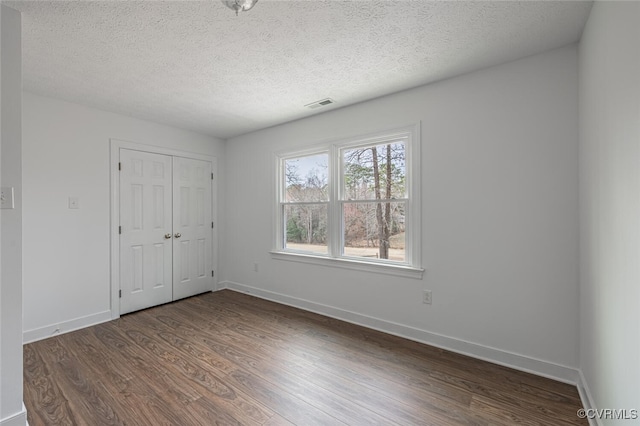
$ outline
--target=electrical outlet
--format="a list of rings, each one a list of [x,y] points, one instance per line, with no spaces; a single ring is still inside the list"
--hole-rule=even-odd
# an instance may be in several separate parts
[[[423,295],[423,303],[426,304],[432,304],[432,294],[431,290],[424,290]]]
[[[254,262],[253,265],[253,270],[254,272],[258,272],[259,270],[259,264],[256,262]]]
[[[14,187],[2,187],[0,190],[0,208],[5,209],[15,209],[14,196]]]

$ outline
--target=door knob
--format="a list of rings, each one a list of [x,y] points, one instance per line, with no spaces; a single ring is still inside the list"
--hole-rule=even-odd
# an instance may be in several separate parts
[[[168,233],[164,235],[164,236],[165,239],[169,239],[173,236],[169,233]]]
[[[181,234],[179,233],[177,233],[173,236],[176,238],[180,238],[181,236]]]

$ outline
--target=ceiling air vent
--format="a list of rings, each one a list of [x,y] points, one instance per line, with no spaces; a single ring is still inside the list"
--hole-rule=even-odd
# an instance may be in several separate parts
[[[335,101],[329,98],[327,98],[308,104],[304,106],[311,109],[314,109],[326,106],[335,103]]]

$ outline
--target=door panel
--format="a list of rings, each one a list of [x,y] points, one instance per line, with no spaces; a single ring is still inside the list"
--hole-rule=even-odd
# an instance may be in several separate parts
[[[171,156],[121,149],[120,154],[121,169],[120,176],[120,287],[121,291],[120,310],[121,314],[172,301],[172,238],[166,240],[165,235],[172,233],[172,173]]]
[[[212,290],[213,286],[212,269],[212,238],[211,219],[212,215],[211,184],[211,175],[212,167],[210,162],[179,157],[174,157],[173,161],[174,189],[173,229],[174,233],[174,269],[173,273],[174,279],[173,299],[175,300]]]

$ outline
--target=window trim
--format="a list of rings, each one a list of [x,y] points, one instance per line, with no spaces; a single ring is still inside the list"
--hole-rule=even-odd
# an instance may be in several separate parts
[[[424,271],[421,266],[421,209],[420,186],[421,178],[420,157],[420,122],[414,124],[388,130],[382,130],[374,133],[315,144],[300,150],[284,150],[274,153],[275,177],[276,188],[274,202],[273,219],[274,223],[271,254],[273,259],[299,262],[352,269],[362,271],[387,274],[404,277],[421,279]],[[371,260],[364,258],[345,256],[342,251],[344,240],[342,226],[342,215],[343,203],[350,201],[339,198],[344,191],[344,163],[342,153],[343,149],[362,147],[386,143],[391,139],[401,139],[405,141],[406,167],[406,199],[398,200],[406,203],[405,220],[411,232],[405,232],[405,262],[386,260]],[[328,251],[325,255],[284,248],[284,227],[282,211],[285,187],[284,160],[312,155],[328,153],[329,176],[328,174],[329,196],[327,217]]]

